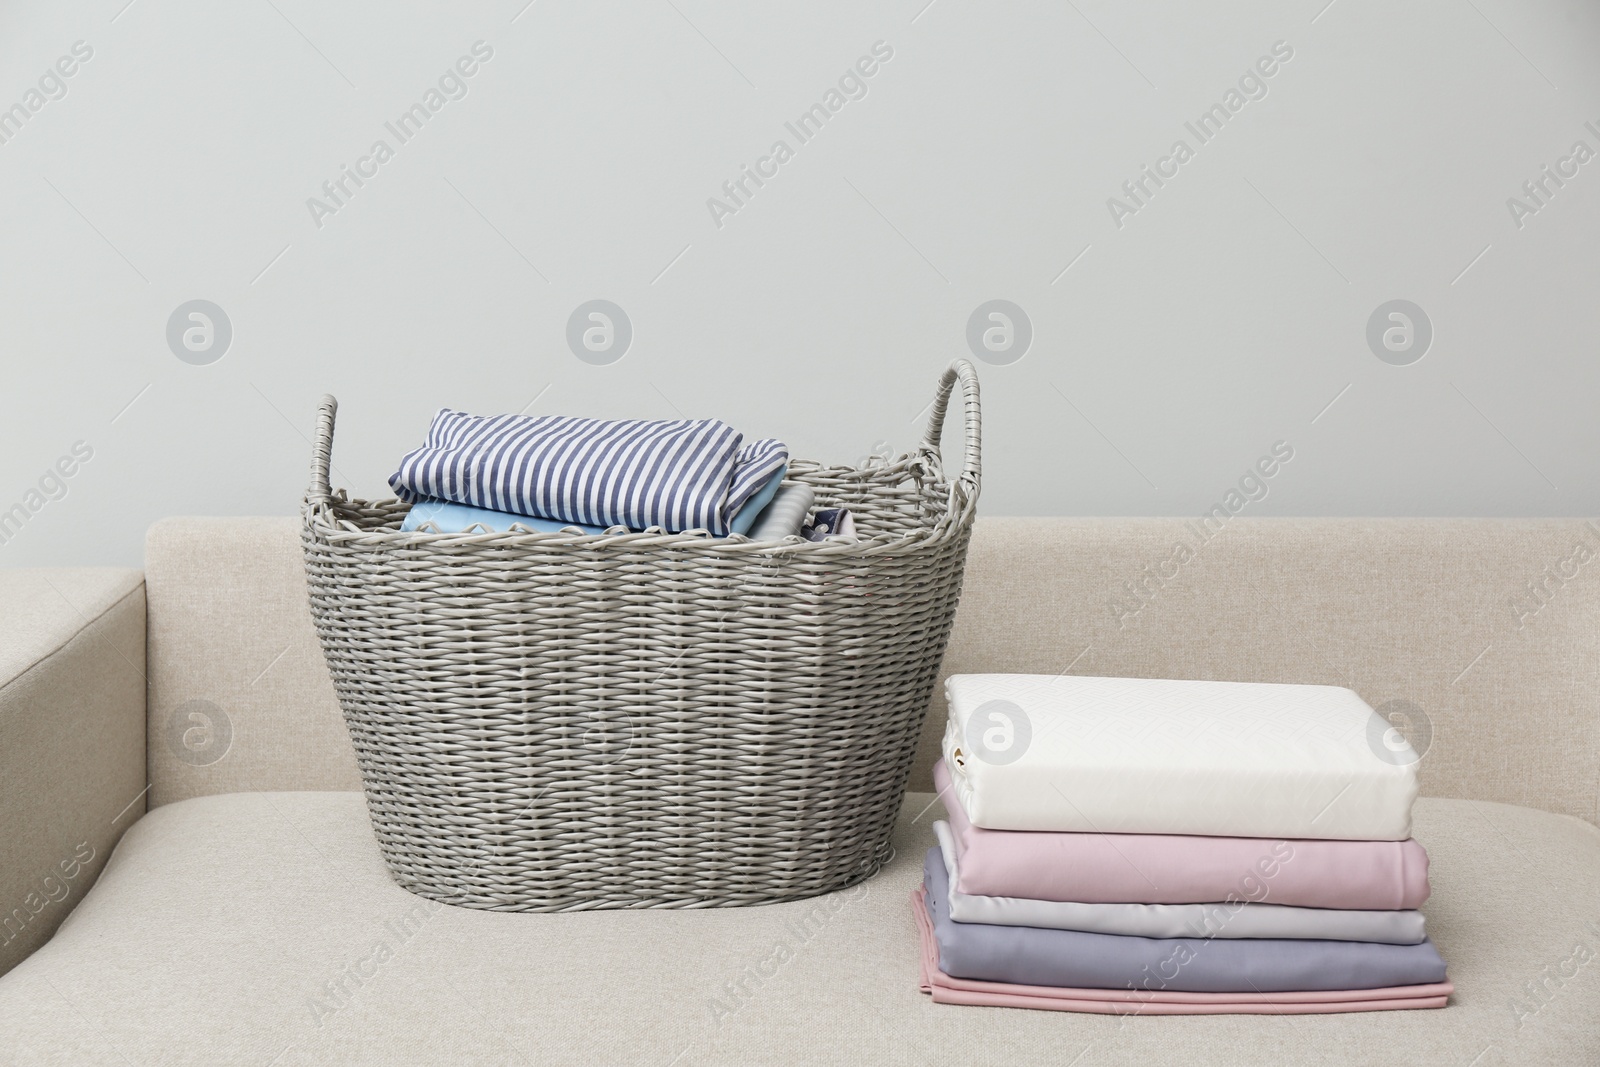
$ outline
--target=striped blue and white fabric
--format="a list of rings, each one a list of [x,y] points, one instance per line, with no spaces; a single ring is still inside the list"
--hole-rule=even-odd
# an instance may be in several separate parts
[[[787,446],[771,438],[745,444],[741,434],[720,420],[608,421],[561,416],[476,416],[444,408],[435,415],[423,446],[405,455],[388,484],[405,501],[433,498],[492,510],[603,528],[621,525],[638,531],[655,526],[671,532],[699,529],[724,537],[743,504],[788,462]]]

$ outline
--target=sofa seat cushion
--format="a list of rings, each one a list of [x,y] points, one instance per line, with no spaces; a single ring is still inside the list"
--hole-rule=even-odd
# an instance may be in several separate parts
[[[930,794],[911,794],[901,814],[893,864],[862,886],[810,901],[745,909],[525,915],[434,906],[397,888],[385,873],[359,793],[226,793],[157,808],[128,831],[95,887],[48,944],[0,981],[6,1063],[259,1065],[444,1063],[511,1064],[730,1064],[919,1063],[1227,1064],[1397,1063],[1473,1065],[1600,1062],[1600,831],[1574,818],[1486,802],[1422,799],[1415,809],[1415,833],[1432,855],[1433,897],[1423,910],[1457,989],[1445,1010],[1326,1016],[1115,1017],[936,1005],[917,991],[917,939],[908,903],[938,811]]]

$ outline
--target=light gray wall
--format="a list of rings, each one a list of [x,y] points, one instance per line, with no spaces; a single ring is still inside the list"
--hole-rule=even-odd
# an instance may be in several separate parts
[[[1021,359],[981,365],[987,415],[985,512],[1032,514],[1201,514],[1281,441],[1294,452],[1243,508],[1251,514],[1592,514],[1598,511],[1600,158],[1518,219],[1507,201],[1580,142],[1600,152],[1600,6],[1503,0],[1016,4],[913,0],[760,6],[687,0],[328,4],[302,0],[31,2],[0,6],[0,105],[29,112],[0,148],[0,506],[42,504],[0,548],[0,565],[139,562],[144,528],[161,515],[291,513],[303,488],[315,402],[325,390],[342,400],[335,481],[371,496],[438,406],[628,417],[718,416],[812,458],[844,461],[913,444],[937,371],[968,350],[968,317],[993,298],[1022,307],[1034,335]],[[625,308],[635,336],[620,361],[591,366],[568,350],[568,316],[597,297]],[[1435,334],[1423,359],[1393,366],[1368,347],[1368,318],[1393,298],[1420,306]],[[219,361],[193,366],[168,347],[168,318],[196,298],[224,309],[233,337]],[[385,129],[480,40],[493,53],[407,144]],[[892,54],[804,145],[784,126],[818,101],[877,42]],[[707,200],[783,139],[794,155],[734,213],[715,218]],[[1277,46],[1283,60],[1206,144],[1187,128]],[[335,213],[315,219],[306,202],[383,139],[395,152]],[[1194,155],[1140,205],[1121,191],[1181,139]],[[93,451],[54,501],[29,491],[79,441]],[[45,74],[81,40],[93,54],[58,85]]]

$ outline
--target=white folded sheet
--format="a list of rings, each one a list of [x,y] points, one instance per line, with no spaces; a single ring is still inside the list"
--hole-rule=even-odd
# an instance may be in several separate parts
[[[942,748],[958,800],[974,825],[988,829],[1362,840],[1402,840],[1410,836],[1410,809],[1417,793],[1416,755],[1360,697],[1348,689],[1326,686],[1031,675],[954,675],[945,683],[950,715]]]
[[[951,918],[957,922],[1072,930],[1153,938],[1229,938],[1309,939],[1418,944],[1426,938],[1424,914],[1415,910],[1347,910],[1299,907],[1270,903],[1271,880],[1256,879],[1233,901],[1185,904],[1094,903],[1062,902],[1026,898],[963,894],[954,888],[958,883],[958,862],[954,836],[948,824],[941,819],[933,824],[949,879],[948,904]],[[1260,894],[1256,899],[1242,895],[1253,890]]]

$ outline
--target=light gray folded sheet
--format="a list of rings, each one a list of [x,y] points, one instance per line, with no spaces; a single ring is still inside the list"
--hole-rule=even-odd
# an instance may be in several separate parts
[[[814,499],[814,490],[804,483],[789,483],[781,486],[770,504],[758,514],[746,536],[755,541],[780,540],[787,536],[798,535],[811,510]]]

